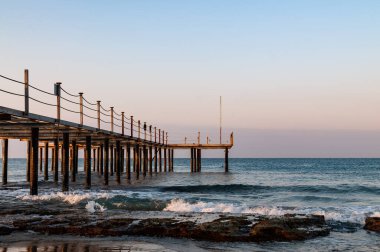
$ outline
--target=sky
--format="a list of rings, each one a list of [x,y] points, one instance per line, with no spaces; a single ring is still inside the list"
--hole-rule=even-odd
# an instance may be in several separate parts
[[[230,157],[378,157],[380,152],[380,29],[380,1],[322,0],[309,1],[251,0],[203,0],[181,1],[172,0],[98,1],[50,1],[2,0],[1,4],[0,25],[0,74],[22,80],[24,68],[30,70],[30,84],[52,92],[54,82],[62,82],[63,88],[73,93],[83,92],[89,101],[101,100],[105,107],[114,106],[117,112],[125,113],[169,132],[169,142],[180,142],[186,137],[194,140],[200,130],[203,142],[208,135],[212,142],[217,142],[219,129],[219,97],[223,96],[223,142],[228,141],[230,132],[234,132],[235,144]],[[22,109],[23,101],[0,92],[0,105]],[[31,112],[54,116],[55,111],[31,102]],[[16,143],[10,146],[11,156],[24,156],[24,144]],[[22,87],[0,80],[0,88],[22,93]],[[202,156],[223,157],[222,151],[205,152]],[[53,103],[55,98],[35,93],[44,101]],[[78,116],[65,113],[63,118],[78,122]],[[190,156],[181,151],[178,156]],[[86,121],[90,126],[96,122]]]

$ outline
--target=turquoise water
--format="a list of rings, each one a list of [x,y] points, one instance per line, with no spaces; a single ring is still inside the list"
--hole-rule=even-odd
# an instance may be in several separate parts
[[[281,215],[288,213],[323,214],[332,229],[330,236],[302,242],[287,243],[247,244],[242,243],[222,244],[180,240],[184,244],[190,242],[193,250],[201,249],[212,250],[261,250],[265,251],[324,250],[347,250],[376,251],[380,246],[380,235],[362,230],[366,216],[380,216],[380,159],[230,159],[230,173],[224,174],[223,159],[202,159],[202,173],[189,174],[189,159],[175,159],[175,173],[149,175],[127,183],[124,173],[121,186],[112,185],[114,178],[110,177],[111,187],[101,186],[102,178],[94,172],[93,181],[100,180],[91,191],[84,190],[81,181],[71,185],[71,192],[67,194],[60,194],[60,187],[48,182],[40,182],[39,197],[35,198],[29,197],[25,177],[25,159],[11,159],[9,165],[9,178],[11,190],[0,190],[0,204],[24,204],[39,201],[52,206],[65,206],[79,210],[116,212],[131,211],[151,213],[160,212],[206,212],[244,214]],[[172,247],[173,240],[161,239],[159,243],[163,246]],[[83,173],[82,160],[80,160],[80,173]],[[153,238],[140,238],[151,243]]]

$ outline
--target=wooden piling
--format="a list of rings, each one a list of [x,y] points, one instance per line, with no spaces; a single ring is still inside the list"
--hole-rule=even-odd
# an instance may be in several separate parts
[[[8,170],[8,139],[3,139],[2,142],[2,181],[3,185],[5,185],[7,184]]]
[[[42,172],[43,162],[43,148],[41,148],[43,147],[39,148],[39,171]]]
[[[153,148],[150,144],[149,149],[149,174],[152,175],[152,166],[153,162],[152,149]]]
[[[127,154],[126,161],[126,176],[129,181],[131,177],[131,149],[129,144],[127,144],[126,151],[126,156]]]
[[[157,151],[157,147],[155,144],[154,151],[155,155],[154,156],[154,172],[157,173],[157,167],[158,169],[157,164],[157,160],[158,162],[157,158],[157,154],[158,150]]]
[[[71,163],[72,161],[71,177],[71,181],[74,182],[76,181],[76,176],[75,165],[76,159],[75,161],[76,149],[76,145],[77,145],[75,140],[72,140],[72,158]]]
[[[162,159],[161,161],[162,157],[161,148],[160,146],[158,149],[158,155],[159,169],[160,174],[162,171]]]
[[[100,146],[100,173],[103,177],[104,171],[104,147],[102,143]]]
[[[114,167],[114,148],[112,144],[110,146],[110,164],[111,176],[113,176],[115,170]]]
[[[201,170],[201,149],[197,149],[197,172],[200,172]]]
[[[63,165],[62,169],[63,173],[62,186],[62,191],[65,192],[69,190],[69,146],[69,134],[68,132],[64,132],[63,135],[63,145],[62,143],[63,155],[62,157],[63,161]]]
[[[191,153],[190,157],[191,155],[190,160],[190,171],[193,172],[194,172],[193,169],[194,155],[193,148],[190,148],[190,155]]]
[[[31,131],[31,157],[30,178],[30,194],[33,195],[38,195],[38,152],[39,132],[39,128],[32,128]]]
[[[32,160],[31,153],[32,155],[31,150],[31,141],[27,141],[27,159],[26,176],[27,182],[30,182],[30,178],[31,162]]]
[[[171,154],[172,162],[172,170],[170,171],[174,172],[174,149],[172,149],[172,156]]]
[[[100,171],[100,147],[97,147],[97,153],[96,158],[97,156],[96,160],[97,158],[97,165],[96,170],[99,175]]]
[[[93,152],[93,170],[95,173],[96,167],[96,150],[94,147]]]
[[[172,162],[171,157],[171,149],[167,149],[168,155],[168,172],[171,172],[171,160]]]
[[[167,148],[165,148],[163,149],[164,157],[164,172],[167,172]]]
[[[59,161],[59,142],[57,138],[55,138],[54,141],[54,168],[53,166],[54,172],[54,182],[58,182],[59,173],[58,169]]]
[[[228,154],[229,151],[227,147],[225,150],[225,161],[224,159],[225,163],[224,161],[225,165],[224,164],[225,168],[225,172],[227,173],[229,170],[229,159],[228,161],[229,157],[228,155],[229,153]]]
[[[49,150],[49,142],[45,142],[45,155],[44,159],[45,157],[44,166],[44,180],[47,181],[48,181],[48,166]]]
[[[143,175],[145,178],[147,171],[147,150],[145,145],[144,144],[142,149],[143,155]]]
[[[135,152],[134,150],[135,156],[135,161],[134,159],[135,165],[135,166],[136,179],[139,179],[139,175],[140,171],[139,172],[140,162],[140,156],[139,158],[140,152],[140,148],[138,144],[135,147]]]
[[[121,144],[119,140],[117,140],[116,143],[116,181],[119,185],[121,181],[120,179],[121,163]]]
[[[85,149],[86,155],[86,169],[85,167],[86,173],[86,185],[85,185],[87,189],[90,189],[91,187],[91,136],[86,136],[86,144]]]
[[[54,172],[54,155],[55,151],[54,148],[55,147],[51,148],[51,165],[50,163],[51,170],[50,168],[51,172]]]
[[[107,137],[104,141],[104,151],[105,149],[104,159],[105,163],[104,164],[104,184],[107,185],[109,184],[109,140]]]

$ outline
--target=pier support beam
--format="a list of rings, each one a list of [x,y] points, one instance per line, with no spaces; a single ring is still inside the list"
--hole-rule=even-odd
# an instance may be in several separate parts
[[[93,170],[95,173],[96,167],[96,150],[94,147],[93,152]]]
[[[193,168],[194,164],[193,166],[194,160],[194,153],[193,148],[190,148],[190,155],[191,153],[190,158],[190,169],[191,173],[194,172]]]
[[[152,175],[152,167],[153,161],[152,150],[152,146],[149,146],[149,175]]]
[[[72,142],[72,161],[71,159],[72,164],[71,177],[71,181],[74,182],[76,181],[76,167],[75,169],[76,161],[76,156],[77,152],[76,149],[77,147],[76,142],[74,139]]]
[[[158,150],[158,155],[159,169],[160,174],[162,171],[162,156],[161,147],[159,147]]]
[[[145,178],[147,171],[147,150],[145,144],[142,149],[143,155],[143,175]]]
[[[104,147],[102,143],[100,146],[100,173],[103,177],[104,171]]]
[[[140,163],[140,159],[139,154],[140,156],[140,150],[139,150],[140,148],[138,144],[135,147],[134,151],[134,155],[135,159],[134,162],[136,177],[136,179],[139,179],[139,175],[140,171],[139,172]]]
[[[104,164],[104,184],[107,185],[109,184],[109,139],[105,139],[104,142],[104,149],[105,151],[104,156],[105,154],[104,159],[105,163]]]
[[[172,162],[172,170],[170,171],[174,172],[174,149],[172,149],[172,156],[171,154]]]
[[[43,147],[39,148],[39,168],[40,172],[42,172],[43,162],[43,148],[41,148]]]
[[[59,173],[58,169],[59,161],[59,144],[58,139],[54,139],[54,162],[53,166],[54,172],[54,182],[58,183],[58,177]]]
[[[127,154],[126,161],[126,176],[129,181],[131,177],[131,149],[129,144],[127,144],[126,149],[126,156]]]
[[[62,191],[65,192],[69,190],[69,151],[70,153],[69,144],[69,134],[68,132],[64,132],[63,135],[63,146],[62,144],[63,152],[63,165],[62,169],[63,173],[62,186]]]
[[[49,142],[45,142],[45,153],[44,160],[45,158],[44,163],[44,180],[47,181],[48,181],[48,166],[49,150]]]
[[[229,153],[228,153],[229,151],[227,147],[225,150],[225,159],[224,161],[225,165],[224,163],[225,169],[226,174],[229,170]]]
[[[171,160],[172,162],[171,155],[171,149],[167,149],[168,153],[168,172],[171,172]]]
[[[114,170],[114,148],[112,144],[110,146],[110,164],[111,176],[113,176],[114,172],[115,168]]]
[[[157,146],[155,146],[154,149],[154,154],[155,152],[154,159],[154,171],[156,174],[158,170],[156,169],[158,168],[157,165]]]
[[[3,139],[2,142],[2,181],[3,185],[5,185],[7,184],[8,170],[8,139]]]
[[[39,136],[39,128],[32,128],[31,131],[31,157],[30,178],[30,195],[38,195],[38,154],[39,146],[38,148]]]
[[[164,151],[164,172],[167,172],[167,148],[164,148],[163,153]]]
[[[197,172],[201,172],[201,149],[197,149]]]
[[[120,184],[120,180],[121,166],[121,144],[119,140],[117,141],[116,142],[116,181],[119,185]]]
[[[30,182],[30,177],[31,177],[30,173],[31,167],[31,163],[32,159],[31,154],[31,141],[28,141],[27,144],[27,159],[26,176],[27,182]]]
[[[86,160],[86,165],[85,169],[86,173],[86,185],[85,185],[87,189],[90,189],[91,187],[91,136],[86,136],[85,156]]]

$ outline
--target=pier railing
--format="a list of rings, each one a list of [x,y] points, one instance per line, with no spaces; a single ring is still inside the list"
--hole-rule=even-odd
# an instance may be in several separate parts
[[[64,119],[63,114],[66,113],[66,117],[70,117],[69,121],[72,121],[74,117],[77,117],[78,127],[85,125],[90,125],[95,127],[100,130],[105,130],[134,138],[141,139],[161,144],[168,144],[168,133],[164,130],[140,120],[136,120],[133,115],[128,116],[124,111],[119,111],[113,106],[108,107],[104,106],[100,100],[92,101],[84,96],[83,91],[77,94],[70,92],[63,88],[62,83],[58,82],[54,84],[54,92],[45,91],[29,83],[29,70],[24,70],[24,82],[2,75],[0,77],[6,81],[18,84],[23,85],[24,92],[20,93],[0,88],[0,92],[16,97],[24,98],[24,106],[23,110],[25,115],[30,114],[30,102],[34,102],[40,104],[39,108],[45,111],[50,111],[55,110],[55,118],[57,123]],[[45,100],[37,98],[42,95],[49,97]],[[32,96],[30,91],[36,92],[37,96]]]

